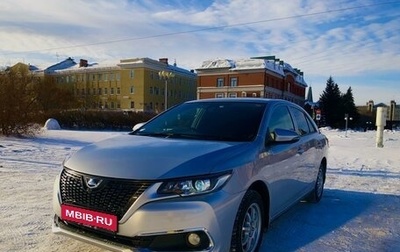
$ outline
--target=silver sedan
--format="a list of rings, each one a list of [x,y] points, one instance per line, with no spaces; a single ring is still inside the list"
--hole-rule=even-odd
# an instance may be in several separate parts
[[[290,207],[303,199],[317,203],[322,197],[327,166],[327,156],[328,142],[325,136],[320,132],[310,116],[300,107],[288,101],[250,98],[232,98],[228,99],[211,99],[191,101],[174,107],[143,124],[136,126],[132,133],[101,141],[83,148],[64,161],[62,169],[54,184],[54,197],[53,201],[54,215],[53,232],[64,235],[114,251],[257,251],[262,241],[263,233],[271,222]]]

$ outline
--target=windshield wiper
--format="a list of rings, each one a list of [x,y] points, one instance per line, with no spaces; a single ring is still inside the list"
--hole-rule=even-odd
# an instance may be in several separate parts
[[[195,134],[177,133],[169,132],[170,133],[164,132],[153,132],[145,133],[147,132],[143,132],[139,133],[136,133],[136,135],[145,136],[155,137],[172,138],[183,138],[194,139],[198,139],[203,137]]]
[[[141,133],[137,133],[134,135],[147,136],[153,137],[172,138],[177,138],[192,139],[203,140],[224,141],[235,141],[233,142],[240,141],[244,141],[235,137],[226,136],[214,135],[194,134],[181,133],[177,133],[169,132],[170,133],[164,132],[139,132]]]
[[[163,137],[167,138],[171,136],[172,135],[174,134],[170,133],[156,132],[141,132],[139,133],[140,132],[136,133],[136,135],[143,136],[148,136],[159,137]]]

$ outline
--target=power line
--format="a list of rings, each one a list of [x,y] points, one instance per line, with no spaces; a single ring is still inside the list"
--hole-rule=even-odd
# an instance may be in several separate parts
[[[331,13],[341,12],[345,11],[365,8],[382,5],[395,4],[400,4],[400,1],[393,1],[391,2],[384,2],[352,7],[341,8],[337,9],[311,13],[307,14],[297,15],[286,17],[275,18],[256,21],[251,22],[239,23],[229,25],[225,25],[192,30],[160,34],[156,35],[146,36],[134,38],[129,38],[113,40],[109,40],[100,42],[92,43],[80,44],[68,46],[48,48],[38,50],[24,51],[18,53],[35,53],[44,51],[59,50],[75,48],[108,44],[132,41],[144,40],[162,37],[172,36],[186,34],[202,32],[204,31],[217,30],[236,27],[245,26],[263,23],[280,21],[285,20],[308,17],[314,16]],[[4,55],[11,54],[15,54],[15,52],[11,53],[4,53]]]

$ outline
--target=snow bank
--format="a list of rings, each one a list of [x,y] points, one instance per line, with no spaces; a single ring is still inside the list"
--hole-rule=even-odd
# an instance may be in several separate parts
[[[57,120],[52,118],[51,118],[47,120],[44,127],[43,128],[47,130],[61,130],[61,128]]]

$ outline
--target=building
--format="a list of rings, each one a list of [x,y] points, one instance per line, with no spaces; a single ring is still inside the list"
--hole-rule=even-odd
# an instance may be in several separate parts
[[[264,57],[256,57],[248,59],[233,60],[225,59],[220,59],[204,61],[200,68],[196,69],[198,77],[197,99],[211,98],[234,97],[253,97],[276,98],[288,100],[303,106],[305,101],[305,90],[307,85],[303,77],[303,72],[278,59],[273,56],[266,56]]]
[[[43,78],[43,71],[42,71],[36,66],[19,62],[14,65],[10,67],[5,67],[5,68],[0,70],[0,72],[6,73],[4,72],[12,71],[17,72],[23,74],[31,74],[38,78]]]
[[[71,89],[76,97],[80,102],[81,108],[92,109],[101,109],[114,110],[159,112],[165,110],[165,101],[167,101],[167,107],[189,100],[196,99],[197,76],[194,72],[178,67],[175,63],[170,65],[167,58],[156,60],[145,58],[123,59],[118,62],[110,64],[106,64],[90,63],[86,60],[82,59],[77,64],[71,57],[61,62],[51,66],[44,70],[45,77],[54,79],[57,84]],[[162,71],[173,74],[166,78],[158,74]]]
[[[318,126],[319,124],[320,126],[322,117],[320,106],[319,108],[319,102],[314,102],[313,99],[312,87],[310,86],[308,89],[307,96],[304,103],[304,107],[303,107],[316,122]]]
[[[371,129],[375,128],[376,116],[376,112],[378,107],[383,107],[387,108],[386,111],[386,128],[390,129],[399,128],[400,128],[400,105],[397,105],[395,101],[394,100],[390,101],[390,105],[386,105],[385,103],[380,103],[376,104],[375,105],[373,100],[371,100],[367,102],[365,106],[358,106],[357,108],[361,116],[362,123],[366,129]]]

